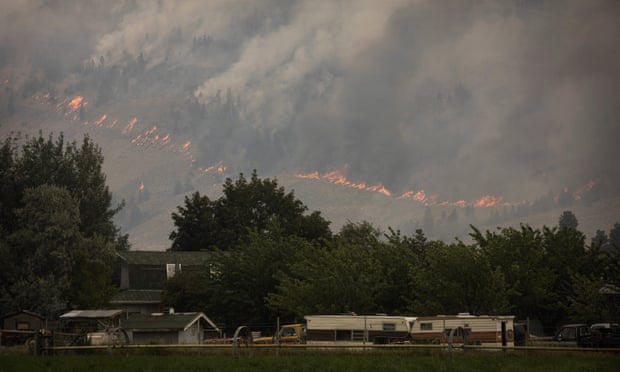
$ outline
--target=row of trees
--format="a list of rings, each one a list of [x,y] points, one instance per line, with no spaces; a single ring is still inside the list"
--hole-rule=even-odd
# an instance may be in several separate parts
[[[471,242],[428,240],[421,229],[410,237],[393,230],[380,231],[368,222],[348,223],[335,235],[319,212],[312,212],[291,192],[286,192],[275,180],[260,179],[255,171],[250,178],[227,179],[217,201],[194,192],[172,216],[176,228],[170,235],[173,250],[209,250],[213,257],[201,273],[184,272],[168,281],[164,297],[166,304],[184,311],[203,311],[229,327],[245,324],[273,324],[276,318],[293,321],[313,313],[334,313],[447,314],[467,311],[476,314],[513,314],[521,318],[538,318],[549,328],[566,321],[596,321],[618,318],[618,303],[611,303],[600,289],[620,287],[620,224],[616,224],[608,234],[600,230],[588,245],[575,216],[568,211],[561,215],[558,226],[535,229],[527,225],[483,232],[471,226]],[[105,306],[118,281],[113,278],[114,253],[128,248],[127,237],[120,234],[111,219],[121,206],[114,206],[101,169],[103,160],[100,148],[86,136],[81,144],[41,135],[32,138],[17,135],[6,138],[0,147],[0,313],[6,313],[25,308],[52,316],[68,308]]]
[[[100,148],[86,136],[82,143],[72,142],[66,143],[62,134],[56,140],[51,135],[46,138],[41,134],[37,137],[22,136],[18,134],[7,137],[0,146],[0,313],[5,314],[16,310],[27,309],[51,316],[68,308],[102,306],[106,304],[114,290],[113,275],[115,251],[128,249],[128,238],[121,235],[111,219],[121,206],[112,207],[112,196],[105,183],[106,179],[102,171],[103,159]]]
[[[273,179],[260,180],[254,172],[249,183],[241,174],[238,181],[227,180],[224,186],[224,196],[215,202],[194,193],[173,215],[176,230],[170,235],[173,250],[208,249],[214,253],[209,264],[202,273],[184,273],[168,281],[165,302],[176,309],[203,311],[230,327],[242,324],[274,324],[276,317],[292,321],[302,319],[305,314],[334,313],[446,314],[464,312],[479,314],[513,314],[521,318],[539,318],[549,329],[564,321],[596,321],[618,317],[618,305],[611,302],[599,291],[607,285],[620,286],[619,254],[620,250],[620,224],[616,224],[608,237],[601,230],[588,246],[584,234],[579,231],[576,216],[568,211],[560,216],[558,226],[535,229],[527,225],[483,232],[471,225],[471,244],[460,241],[449,243],[428,240],[421,229],[411,238],[391,229],[386,234],[367,222],[346,224],[336,235],[330,233],[325,222],[316,211],[310,221],[303,218],[306,208],[291,193],[285,194]],[[308,230],[321,233],[307,234]],[[297,220],[307,222],[290,224]]]

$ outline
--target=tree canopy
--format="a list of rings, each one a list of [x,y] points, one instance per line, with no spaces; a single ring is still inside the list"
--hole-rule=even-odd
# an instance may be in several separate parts
[[[617,250],[606,252],[586,245],[584,235],[574,228],[546,227],[536,229],[524,224],[517,228],[503,228],[483,232],[472,226],[472,244],[457,241],[451,244],[427,239],[422,230],[417,230],[414,236],[407,236],[391,229],[386,234],[368,222],[354,223],[349,221],[336,235],[320,244],[293,236],[283,236],[276,223],[261,231],[252,228],[246,240],[225,251],[218,250],[210,264],[201,275],[191,274],[177,276],[168,284],[167,303],[177,309],[204,310],[227,326],[272,324],[277,316],[283,321],[298,321],[308,314],[349,312],[430,315],[466,312],[474,314],[511,314],[522,320],[528,317],[540,320],[549,332],[563,322],[573,321],[594,322],[619,316],[618,310],[599,291],[604,285],[616,283],[618,269]]]
[[[251,230],[266,234],[271,227],[277,225],[280,232],[285,236],[296,236],[311,241],[330,238],[329,222],[324,219],[318,211],[306,214],[308,209],[300,200],[296,199],[293,192],[285,192],[284,188],[278,186],[277,181],[268,178],[260,179],[255,170],[249,181],[241,173],[238,180],[226,179],[223,188],[223,196],[216,200],[212,200],[206,196],[201,196],[199,192],[185,197],[185,205],[177,207],[177,211],[171,214],[176,229],[169,236],[172,241],[171,250],[180,251],[213,250],[219,249],[228,250],[242,242],[247,242]]]
[[[46,139],[40,133],[38,137],[24,137],[17,135],[7,137],[0,147],[0,274],[0,309],[3,313],[23,309],[27,309],[49,315],[74,306],[95,306],[105,304],[113,289],[111,279],[114,251],[128,249],[127,237],[121,235],[113,223],[112,217],[120,207],[111,208],[112,197],[105,183],[105,176],[102,171],[103,159],[100,148],[86,136],[80,146],[75,142],[65,143],[62,133],[55,139],[50,135]]]

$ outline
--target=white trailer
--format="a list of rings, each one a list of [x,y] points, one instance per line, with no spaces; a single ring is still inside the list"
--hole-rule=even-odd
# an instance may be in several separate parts
[[[416,318],[401,316],[373,315],[305,315],[306,325],[307,339],[309,343],[314,341],[343,343],[348,342],[354,342],[358,343],[368,342],[377,344],[400,343],[408,342],[410,336],[411,326]]]
[[[418,317],[414,318],[411,328],[411,343],[420,343],[445,344],[450,343],[450,335],[452,334],[454,344],[462,344],[477,345],[499,347],[514,347],[514,316],[491,316],[487,315],[475,316],[468,313],[460,313],[457,315],[441,315],[429,317]]]

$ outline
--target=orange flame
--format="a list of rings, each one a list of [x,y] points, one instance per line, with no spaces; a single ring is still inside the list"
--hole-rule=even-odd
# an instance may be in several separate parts
[[[315,172],[303,174],[305,173],[298,173],[294,175],[298,178],[307,179],[320,179],[319,172],[317,171],[313,171]]]
[[[182,147],[183,151],[188,151],[191,144],[191,141],[188,140]]]
[[[141,182],[139,188],[140,191],[144,190],[145,187],[143,182]]]
[[[219,161],[219,162],[213,165],[209,166],[204,169],[204,173],[208,173],[212,171],[216,171],[217,173],[222,174],[226,171],[227,167],[224,165],[222,161]]]
[[[79,109],[81,103],[82,105],[84,98],[81,96],[76,96],[68,103],[68,107],[72,110],[74,111]]]
[[[94,123],[98,126],[99,126],[107,119],[107,115],[105,114],[104,114]]]
[[[320,175],[318,171],[307,173],[296,173],[295,176],[302,179],[322,179],[326,180],[331,183],[336,184],[342,185],[361,190],[369,191],[378,192],[387,196],[391,196],[391,193],[383,184],[379,183],[373,186],[367,186],[366,183],[356,183],[350,182],[342,172],[338,170],[335,170],[330,172]]]
[[[573,193],[573,198],[576,200],[580,200],[583,198],[583,194],[592,190],[593,187],[595,186],[596,182],[595,180],[590,180],[583,186],[577,190]]]
[[[124,128],[122,132],[123,134],[127,134],[132,131],[135,125],[138,121],[137,117],[134,117],[134,118],[130,120],[126,127]]]
[[[503,197],[499,197],[490,195],[486,195],[481,198],[474,203],[474,206],[479,207],[491,207],[498,206],[503,199]]]

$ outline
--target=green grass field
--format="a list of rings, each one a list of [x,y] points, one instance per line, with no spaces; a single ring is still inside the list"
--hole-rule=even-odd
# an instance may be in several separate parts
[[[0,351],[0,371],[214,371],[271,371],[280,370],[303,371],[494,371],[614,371],[619,369],[620,355],[608,353],[532,352],[496,352],[482,351],[454,352],[450,354],[444,351],[415,350],[397,351],[392,350],[372,351],[334,351],[244,350],[235,358],[230,351],[213,350],[189,351],[144,350],[139,352],[114,352],[110,354],[103,352],[86,355],[67,354],[52,356],[34,356],[5,349]]]

